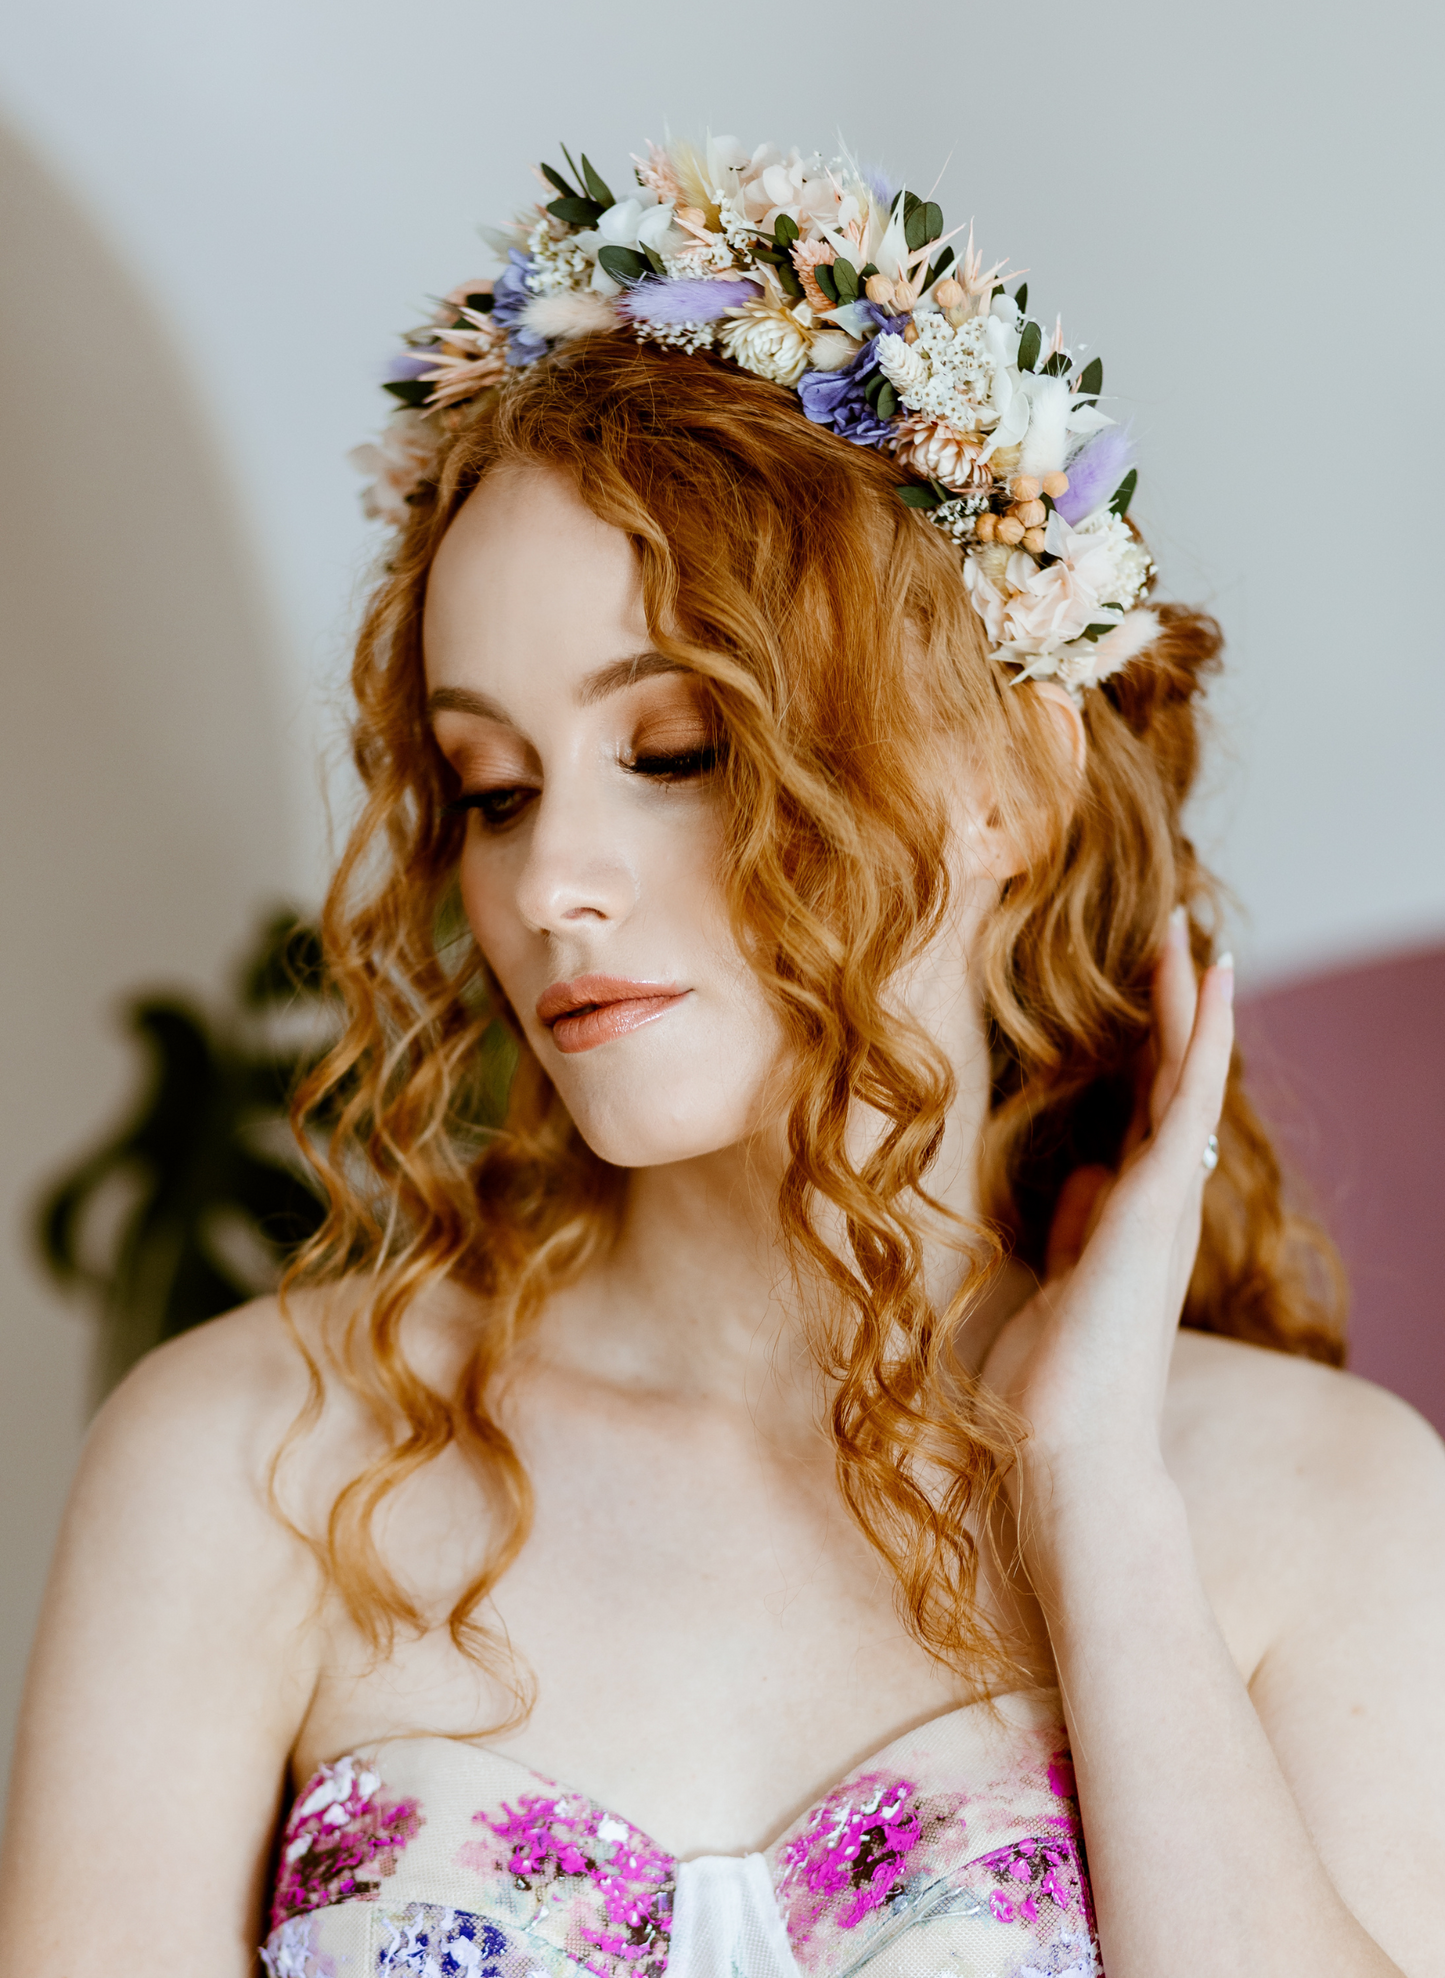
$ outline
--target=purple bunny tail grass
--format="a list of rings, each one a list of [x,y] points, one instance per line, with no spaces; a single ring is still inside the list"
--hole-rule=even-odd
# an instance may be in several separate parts
[[[884,171],[877,165],[862,168],[861,177],[878,204],[886,210],[890,209],[896,194],[896,188],[892,185]]]
[[[1066,466],[1070,487],[1055,502],[1056,510],[1070,526],[1076,525],[1105,504],[1115,492],[1135,458],[1132,437],[1127,430],[1114,426],[1103,429],[1087,442]]]
[[[633,320],[665,325],[715,321],[731,309],[740,307],[756,299],[761,290],[753,282],[703,279],[653,279],[643,279],[619,301],[619,307]]]

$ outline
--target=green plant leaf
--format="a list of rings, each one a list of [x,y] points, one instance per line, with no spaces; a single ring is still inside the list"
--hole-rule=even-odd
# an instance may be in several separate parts
[[[863,389],[865,400],[876,410],[879,396],[888,381],[882,372],[875,370],[865,383]]]
[[[565,145],[559,146],[574,177],[579,186],[585,185],[585,178]]]
[[[1137,469],[1132,467],[1124,477],[1109,504],[1111,512],[1121,519],[1126,516],[1137,486]]]
[[[416,379],[386,381],[384,389],[397,398],[405,405],[418,408],[424,406],[436,387],[434,383]]]
[[[588,194],[602,209],[606,210],[616,203],[611,191],[592,166],[586,154],[582,153],[581,160],[584,180]]]
[[[861,284],[879,272],[877,265],[871,261],[859,270],[859,280]]]
[[[806,293],[796,270],[788,259],[781,259],[777,265],[778,278],[785,292],[793,299],[799,299]]]
[[[1021,283],[1015,294],[1014,299],[1020,314],[1026,309],[1028,298],[1028,285],[1026,281]]]
[[[625,285],[631,285],[651,272],[649,263],[644,255],[628,248],[613,244],[606,244],[598,251],[598,261],[606,273],[615,280]]]
[[[775,242],[781,246],[791,246],[799,237],[799,229],[796,222],[787,213],[779,213],[775,223],[773,238]]]
[[[897,486],[896,491],[901,501],[908,507],[923,510],[931,510],[941,505],[941,498],[934,492],[933,488],[915,484]]]
[[[491,293],[478,292],[469,294],[465,297],[465,306],[479,314],[490,314],[495,305],[495,296]]]
[[[1077,636],[1092,643],[1116,629],[1119,621],[1102,623],[1091,623]]]
[[[908,211],[905,218],[905,238],[910,253],[920,249],[930,237],[927,231],[926,209],[920,201]]]
[[[1077,388],[1081,393],[1096,396],[1102,391],[1103,369],[1101,358],[1095,357],[1083,368]]]
[[[1038,360],[1042,343],[1042,334],[1039,324],[1029,321],[1024,327],[1021,337],[1018,358],[1018,365],[1021,370],[1033,371]]]
[[[586,229],[592,228],[600,217],[602,209],[593,201],[576,197],[568,197],[555,200],[546,207],[547,212],[567,224]]]
[[[1065,352],[1059,351],[1052,354],[1044,364],[1042,375],[1054,377],[1065,375],[1070,367],[1070,360]]]
[[[940,206],[932,201],[924,203],[923,210],[925,227],[924,240],[929,242],[937,240],[943,231],[943,217]]]
[[[574,197],[578,196],[574,187],[553,168],[549,165],[543,163],[540,168],[544,176],[557,192],[565,197]]]
[[[841,303],[846,304],[856,300],[859,292],[857,272],[851,264],[842,258],[831,264],[834,281]]]
[[[660,277],[665,277],[666,270],[661,256],[650,246],[643,244],[640,250],[645,256],[653,273]]]
[[[834,272],[835,264],[818,264],[813,271],[814,279],[831,304],[838,306],[842,300]]]
[[[876,408],[880,416],[885,419],[890,419],[896,414],[899,404],[898,396],[891,382],[885,381],[876,401]]]

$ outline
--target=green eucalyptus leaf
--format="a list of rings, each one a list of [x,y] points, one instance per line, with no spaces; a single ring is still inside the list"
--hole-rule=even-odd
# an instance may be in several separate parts
[[[555,200],[547,206],[546,211],[566,224],[585,229],[594,227],[603,210],[593,201],[570,196]]]
[[[834,270],[836,264],[818,264],[813,271],[814,279],[831,304],[838,306],[842,300]]]
[[[1021,370],[1033,371],[1039,358],[1042,342],[1042,334],[1039,324],[1029,321],[1024,327],[1021,337],[1018,356],[1018,365]]]
[[[782,259],[777,266],[778,278],[785,292],[790,298],[799,299],[806,293],[796,270],[788,259]]]
[[[651,246],[643,244],[640,251],[644,254],[654,274],[660,277],[665,277],[666,271],[662,258]]]
[[[585,185],[585,176],[579,169],[565,145],[561,145],[561,150],[578,185]]]
[[[1065,375],[1070,367],[1070,360],[1065,352],[1054,352],[1048,359],[1043,367],[1043,375],[1054,377]]]
[[[941,502],[941,498],[934,492],[933,488],[915,484],[897,486],[896,491],[903,504],[913,509],[930,510],[937,508]]]
[[[1124,477],[1109,504],[1111,512],[1121,519],[1126,516],[1136,488],[1138,476],[1136,468],[1131,468]]]
[[[409,407],[423,407],[436,388],[435,384],[418,379],[386,381],[384,389]]]
[[[859,280],[861,284],[879,272],[877,265],[871,261],[859,270]]]
[[[905,216],[905,238],[910,254],[922,247],[930,237],[927,231],[926,210],[920,201]]]
[[[863,393],[866,401],[876,410],[879,396],[888,381],[882,372],[875,370],[864,384]]]
[[[1116,629],[1119,621],[1101,623],[1092,623],[1084,628],[1079,637],[1092,643]]]
[[[832,264],[833,278],[841,303],[846,304],[857,300],[859,291],[858,276],[853,266],[845,260],[840,259]]]
[[[1078,389],[1081,393],[1096,396],[1102,391],[1103,375],[1102,359],[1094,357],[1084,368],[1079,380]]]
[[[923,207],[925,227],[924,239],[931,242],[937,240],[942,235],[944,222],[940,206],[936,202],[928,201]]]
[[[899,399],[891,382],[885,381],[876,401],[876,410],[881,418],[890,419],[896,414],[899,406]]]
[[[1028,285],[1026,281],[1021,283],[1015,294],[1014,299],[1020,314],[1026,309],[1028,298]]]
[[[465,298],[465,307],[479,314],[490,314],[495,304],[495,296],[489,292],[478,292],[469,294]]]
[[[643,254],[619,245],[607,244],[598,251],[598,261],[606,273],[615,280],[628,286],[641,279],[651,271],[649,263]]]
[[[581,160],[584,180],[588,194],[605,210],[616,203],[611,191],[592,166],[586,154],[582,153]]]
[[[543,162],[540,168],[544,176],[557,192],[565,197],[578,197],[574,187],[553,168]]]
[[[791,246],[799,237],[799,229],[797,223],[787,213],[779,213],[776,220],[773,235],[775,242],[782,246]]]

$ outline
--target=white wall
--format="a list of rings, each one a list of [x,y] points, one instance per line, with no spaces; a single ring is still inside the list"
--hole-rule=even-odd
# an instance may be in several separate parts
[[[261,898],[317,889],[325,854],[314,759],[333,740],[344,637],[369,547],[344,453],[381,420],[378,365],[429,295],[490,266],[472,230],[530,196],[529,160],[582,144],[616,186],[647,135],[707,129],[831,148],[837,135],[939,196],[951,222],[976,214],[982,247],[1029,269],[1032,297],[1098,350],[1143,443],[1139,507],[1173,593],[1214,606],[1230,634],[1233,668],[1201,834],[1242,901],[1244,960],[1256,978],[1445,930],[1445,784],[1438,767],[1445,707],[1430,504],[1445,443],[1435,377],[1443,295],[1437,236],[1439,14],[1429,5],[1039,4],[634,0],[476,5],[476,0],[53,0],[9,13],[0,50],[0,115],[29,153],[10,156],[1,385],[8,568],[6,865],[7,1251],[0,1327],[5,1597],[0,1712],[4,1712],[81,1414],[83,1328],[40,1288],[17,1235],[31,1177],[85,1140],[126,1088],[128,1059],[108,1026],[119,989],[163,975],[210,981]]]

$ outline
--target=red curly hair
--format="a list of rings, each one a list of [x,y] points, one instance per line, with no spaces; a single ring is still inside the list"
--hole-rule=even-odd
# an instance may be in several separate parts
[[[372,1286],[349,1335],[348,1377],[393,1428],[389,1448],[339,1493],[319,1552],[354,1618],[379,1645],[425,1620],[387,1570],[372,1534],[376,1507],[402,1480],[455,1443],[479,1464],[496,1506],[491,1551],[450,1612],[455,1642],[525,1690],[476,1614],[526,1539],[532,1502],[526,1473],[490,1402],[519,1337],[548,1295],[600,1254],[617,1229],[627,1176],[591,1154],[529,1049],[455,908],[462,821],[446,811],[457,788],[426,722],[421,623],[430,564],[456,512],[485,475],[519,463],[569,475],[585,505],[633,544],[652,642],[702,679],[726,745],[718,778],[728,841],[724,881],[736,929],[787,1035],[792,1068],[779,1222],[809,1298],[812,1345],[828,1384],[839,1484],[853,1517],[893,1571],[907,1625],[940,1660],[974,1677],[1000,1656],[976,1610],[977,1530],[1009,1452],[1009,1428],[955,1368],[957,1324],[1004,1249],[1040,1267],[1061,1183],[1080,1163],[1117,1163],[1150,1033],[1150,978],[1173,906],[1188,907],[1196,961],[1208,960],[1215,893],[1180,820],[1200,757],[1200,694],[1222,644],[1212,619],[1167,604],[1151,650],[1087,697],[1082,779],[1062,772],[1048,709],[993,662],[961,581],[956,547],[898,500],[896,464],[807,423],[790,393],[717,362],[596,335],[535,364],[459,417],[369,609],[357,648],[355,758],[366,796],[324,910],[325,950],[349,1015],[343,1039],[297,1097],[296,1119],[329,1193],[330,1217],[292,1281],[332,1281],[365,1265]],[[947,902],[945,791],[917,745],[923,730],[958,737],[1033,850],[987,920],[977,967],[992,1051],[993,1100],[980,1154],[987,1227],[957,1234],[974,1267],[946,1312],[932,1305],[921,1275],[928,1174],[954,1090],[949,1067],[930,1037],[889,1008],[888,984],[937,927]],[[1331,1254],[1322,1236],[1284,1213],[1277,1164],[1234,1064],[1185,1324],[1336,1363],[1343,1357]],[[475,1340],[455,1392],[439,1393],[416,1375],[399,1346],[403,1315],[425,1286],[449,1277],[479,1293]],[[500,1127],[479,1128],[491,1055],[481,1045],[500,1020],[519,1054]],[[866,1155],[849,1152],[848,1119],[861,1099],[885,1124]],[[847,1231],[843,1251],[820,1234],[823,1213]]]

